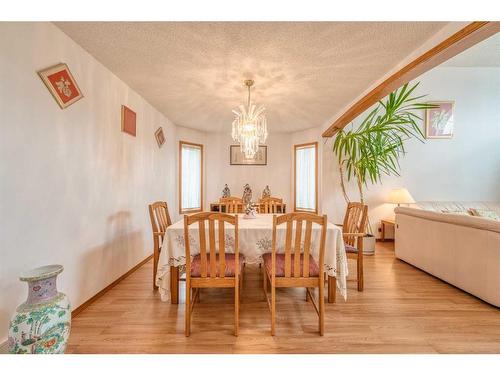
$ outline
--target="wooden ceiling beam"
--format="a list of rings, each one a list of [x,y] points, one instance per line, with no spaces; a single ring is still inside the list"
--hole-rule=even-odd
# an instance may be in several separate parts
[[[348,125],[358,116],[377,102],[395,90],[426,72],[467,49],[500,31],[500,22],[472,22],[457,32],[411,62],[382,82],[353,105],[343,114],[339,118],[335,120],[329,128],[323,132],[322,137],[332,137],[341,129]]]

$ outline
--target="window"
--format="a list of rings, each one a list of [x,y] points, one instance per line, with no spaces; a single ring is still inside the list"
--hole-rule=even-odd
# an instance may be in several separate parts
[[[180,141],[179,146],[179,212],[182,213],[202,211],[203,206],[203,190],[202,186],[203,176],[203,145]]]
[[[295,211],[302,211],[317,212],[318,203],[317,202],[318,180],[317,182],[318,166],[317,162],[318,154],[317,149],[319,144],[315,142],[294,146],[294,205]]]

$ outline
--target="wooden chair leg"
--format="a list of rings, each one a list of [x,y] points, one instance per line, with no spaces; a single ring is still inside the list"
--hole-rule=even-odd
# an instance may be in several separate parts
[[[275,334],[275,329],[276,311],[276,290],[275,286],[273,282],[271,282],[271,335],[274,336]]]
[[[201,300],[201,296],[200,298],[201,292],[201,288],[197,288],[196,301],[198,304]]]
[[[267,284],[268,280],[267,277],[267,273],[264,269],[264,272],[262,272],[263,276],[263,284],[264,296],[267,300],[266,294],[267,295],[268,288]]]
[[[336,277],[332,276],[328,276],[328,303],[334,303],[336,298]]]
[[[189,280],[187,280],[186,283],[186,293],[185,314],[185,336],[188,337],[190,336],[190,324],[191,316],[190,318],[191,310],[191,288]]]
[[[310,298],[309,300],[308,288],[306,287],[305,289],[306,295],[305,299],[307,303],[308,301],[309,303]]]
[[[239,275],[235,280],[236,284],[235,285],[235,320],[234,325],[235,323],[234,331],[234,335],[238,337],[239,329],[239,297],[240,299],[239,292],[240,284]]]
[[[242,271],[242,273],[238,276],[240,277],[239,284],[239,293],[240,303],[242,302],[243,298],[243,292],[244,274],[245,266],[244,264]]]
[[[159,253],[157,249],[155,247],[153,257],[153,290],[159,289],[158,288],[158,286],[156,284],[156,278],[158,265],[159,259]]]
[[[324,336],[324,308],[325,310],[324,302],[325,304],[324,297],[324,281],[323,279],[320,283],[319,288],[319,330],[320,336]]]
[[[358,287],[358,291],[363,291],[364,287],[363,267],[363,256],[358,254],[357,261],[357,271]]]
[[[179,302],[179,267],[171,266],[170,269],[171,275],[170,279],[171,295],[171,304],[178,304]]]

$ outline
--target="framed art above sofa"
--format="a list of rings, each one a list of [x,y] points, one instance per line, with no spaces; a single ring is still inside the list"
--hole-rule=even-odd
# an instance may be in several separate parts
[[[438,106],[435,108],[426,109],[425,132],[425,137],[428,139],[448,139],[453,137],[454,127],[454,101],[433,101],[426,104],[432,104]]]

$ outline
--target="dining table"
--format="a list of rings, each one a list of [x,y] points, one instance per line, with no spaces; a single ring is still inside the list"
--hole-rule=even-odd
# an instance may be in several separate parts
[[[163,238],[157,271],[156,281],[162,301],[169,301],[173,304],[179,304],[179,284],[180,276],[185,270],[186,259],[184,231],[184,220],[181,219],[168,227]],[[238,214],[238,223],[239,251],[244,257],[246,264],[259,264],[263,262],[262,255],[272,251],[273,214],[258,214],[253,218],[245,218],[245,214]],[[337,288],[344,299],[347,299],[346,281],[348,273],[347,258],[341,228],[329,222],[327,225],[324,260],[324,268],[328,282],[328,302],[335,302]],[[315,261],[319,261],[319,247],[321,231],[321,227],[314,223],[312,227],[311,254]],[[191,258],[199,253],[199,227],[194,225],[189,228],[189,235]],[[226,223],[225,232],[225,253],[234,253],[234,227]],[[276,249],[277,253],[284,253],[285,234],[286,226],[278,226],[277,233]]]

